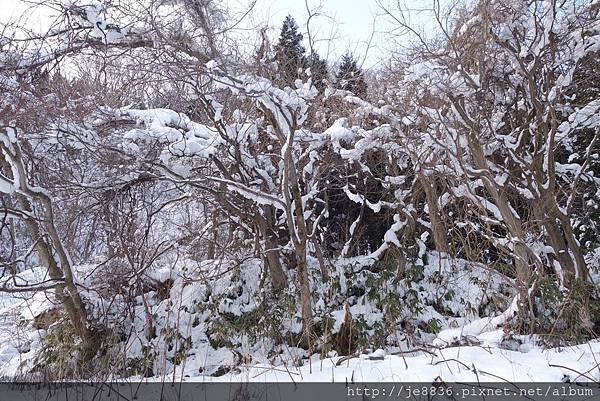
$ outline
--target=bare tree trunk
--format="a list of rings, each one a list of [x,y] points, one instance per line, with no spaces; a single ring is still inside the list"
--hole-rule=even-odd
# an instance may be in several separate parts
[[[286,207],[286,214],[288,229],[293,244],[297,267],[300,295],[301,312],[303,324],[303,336],[310,348],[310,341],[313,331],[313,323],[312,302],[307,262],[307,252],[308,232],[305,219],[298,175],[294,164],[292,151],[293,147],[293,131],[287,136],[286,143],[286,151],[283,155],[284,169],[282,186]]]
[[[514,240],[513,241],[517,291],[520,297],[519,308],[519,313],[523,321],[529,324],[533,318],[530,302],[530,295],[529,290],[532,273],[530,263],[530,253],[528,248],[524,241],[524,235],[521,222],[518,216],[514,214],[505,193],[500,191],[493,180],[484,174],[482,181],[486,190],[498,208],[511,236]],[[477,131],[473,131],[469,137],[469,145],[476,167],[482,171],[489,172],[481,143],[477,137]],[[469,119],[461,106],[455,103],[460,113],[466,118]]]
[[[447,253],[448,251],[448,242],[446,234],[447,230],[445,225],[441,218],[440,212],[438,206],[438,198],[435,186],[435,182],[433,177],[426,177],[419,173],[419,179],[426,195],[426,199],[428,207],[431,226],[431,230],[435,247],[437,251]]]
[[[587,281],[589,272],[585,260],[583,252],[578,242],[575,237],[569,215],[561,212],[555,203],[551,213],[554,217],[560,221],[563,235],[566,242],[566,247],[573,262],[574,262],[574,278],[584,280],[582,281]]]
[[[560,231],[560,228],[556,222],[554,217],[548,216],[544,211],[542,205],[536,205],[538,206],[533,208],[537,219],[541,222],[548,236],[550,244],[554,252],[554,257],[559,264],[562,271],[563,284],[568,287],[570,286],[575,276],[575,267],[566,243]]]
[[[64,306],[70,321],[77,334],[83,342],[84,346],[84,360],[90,359],[95,355],[97,348],[97,343],[90,329],[86,308],[75,285],[70,264],[63,249],[59,249],[61,245],[57,247],[55,241],[57,234],[55,230],[51,228],[49,235],[55,248],[61,262],[60,267],[52,254],[52,247],[42,235],[38,222],[30,217],[26,217],[24,221],[31,237],[33,241],[37,241],[36,246],[36,250],[41,261],[48,269],[50,279],[65,283],[57,286],[55,292],[57,299]],[[28,198],[22,195],[18,195],[19,205],[29,216],[33,211]],[[44,205],[46,217],[53,217],[48,211]]]
[[[208,240],[207,253],[207,259],[211,260],[215,259],[216,253],[216,245],[218,233],[217,226],[217,211],[213,210],[211,217],[211,224],[212,224],[211,228],[212,238]]]
[[[307,243],[308,235],[303,213],[301,194],[294,169],[292,176],[291,190],[294,198],[296,231],[298,237],[295,246],[295,252],[299,281],[302,321],[303,319],[303,331],[305,339],[309,340],[312,334],[313,328],[312,300],[311,295],[307,262]]]
[[[264,241],[264,259],[268,268],[270,278],[274,289],[279,290],[285,288],[287,285],[287,278],[281,264],[279,251],[278,250],[279,244],[274,240],[273,236],[272,227],[274,227],[274,214],[272,206],[264,206],[263,209],[264,216],[257,212],[255,216],[255,219],[259,228],[259,235]]]
[[[16,197],[24,213],[24,220],[31,239],[35,242],[36,250],[43,264],[47,267],[50,278],[60,283],[55,290],[58,301],[63,304],[75,331],[82,341],[83,345],[83,360],[89,360],[96,354],[99,342],[92,332],[85,305],[75,284],[71,262],[56,228],[52,202],[49,196],[41,190],[34,190],[29,187],[26,180],[28,176],[22,156],[21,150],[17,143],[5,145],[0,142],[0,147],[13,171],[13,177],[14,185],[20,190]],[[35,199],[41,203],[43,212],[43,219],[39,221],[33,217],[33,208],[29,199]],[[49,238],[42,235],[43,227]],[[58,260],[55,258],[54,251]]]
[[[325,259],[319,241],[315,239],[313,242],[315,248],[315,252],[320,266],[322,279],[324,283],[325,282],[329,281],[329,273]]]
[[[313,322],[312,303],[306,255],[306,249],[305,245],[300,245],[296,250],[296,258],[299,281],[300,293],[301,312],[303,323],[303,333],[305,340],[310,340],[312,334],[314,322]]]

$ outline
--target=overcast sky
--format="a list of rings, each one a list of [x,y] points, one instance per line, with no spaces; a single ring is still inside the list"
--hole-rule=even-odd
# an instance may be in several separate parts
[[[308,16],[307,5],[317,15],[311,19],[309,29],[315,41],[315,47],[319,54],[332,62],[338,60],[345,51],[352,51],[365,68],[375,67],[389,49],[389,37],[382,33],[390,30],[393,26],[389,18],[384,17],[382,10],[377,4],[376,0],[305,0],[257,0],[256,6],[244,25],[246,35],[267,24],[271,27],[269,34],[274,40],[280,32],[282,22],[288,14],[293,16],[300,26],[301,31],[306,35],[307,29],[306,23]],[[20,15],[25,8],[20,0],[0,0],[0,21],[7,21]],[[414,9],[431,7],[432,0],[404,0],[405,4]],[[419,25],[427,24],[426,14],[413,11],[411,14],[412,22]],[[251,0],[225,0],[235,9],[241,9]],[[30,24],[42,24],[39,19],[30,19]],[[387,5],[391,2],[384,0]]]
[[[310,33],[316,40],[315,46],[321,55],[331,60],[337,59],[346,51],[351,51],[362,59],[366,59],[365,64],[372,64],[378,59],[380,54],[381,35],[376,32],[383,30],[385,23],[383,18],[377,15],[382,13],[374,0],[309,0],[308,4],[311,9],[318,14],[310,22]],[[268,20],[277,35],[283,20],[288,13],[293,16],[299,24],[302,31],[307,32],[306,22],[309,15],[307,9],[305,1],[301,0],[258,0],[254,18],[264,21]]]
[[[289,14],[295,18],[304,34],[307,30],[306,23],[309,15],[306,5],[318,15],[310,20],[310,32],[317,42],[315,47],[319,54],[333,62],[337,60],[347,51],[354,53],[365,68],[374,67],[384,59],[392,47],[389,32],[399,25],[383,11],[378,2],[393,12],[399,2],[407,12],[405,16],[414,27],[431,35],[435,29],[431,11],[433,0],[256,0],[256,5],[250,21],[255,26],[266,20],[272,28],[271,35],[275,38],[279,34],[283,20]],[[402,43],[407,43],[409,36],[395,37]],[[442,6],[449,4],[449,0],[440,0]],[[245,0],[228,0],[242,2]]]

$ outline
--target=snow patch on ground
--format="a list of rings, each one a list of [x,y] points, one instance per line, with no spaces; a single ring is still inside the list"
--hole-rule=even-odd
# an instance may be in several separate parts
[[[600,341],[596,340],[577,346],[544,350],[535,346],[527,352],[512,351],[493,347],[486,342],[479,346],[466,346],[432,350],[432,354],[421,352],[404,355],[382,355],[375,353],[347,360],[336,366],[340,357],[322,359],[316,357],[302,367],[258,365],[250,367],[241,368],[239,372],[211,379],[217,381],[254,381],[277,382],[301,381],[312,382],[382,382],[403,381],[432,382],[436,380],[475,382],[479,381],[496,382],[506,380],[512,382],[536,381],[541,382],[560,382],[568,379],[572,382],[600,381]],[[488,334],[489,338],[497,338],[502,335],[501,330]]]

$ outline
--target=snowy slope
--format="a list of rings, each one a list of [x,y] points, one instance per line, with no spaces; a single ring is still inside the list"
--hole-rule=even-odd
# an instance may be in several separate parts
[[[500,381],[523,382],[535,381],[542,382],[576,381],[581,382],[596,382],[600,380],[600,339],[582,345],[544,350],[531,345],[521,346],[521,351],[513,351],[494,347],[494,342],[503,335],[501,331],[486,334],[485,338],[489,339],[481,346],[467,346],[433,350],[431,354],[423,352],[401,355],[386,355],[381,349],[370,355],[364,354],[356,358],[345,360],[338,367],[339,357],[321,360],[317,356],[301,367],[258,365],[241,369],[239,373],[227,375],[216,379],[228,381],[258,381],[275,382],[284,381],[355,382],[403,381],[407,382],[416,381],[431,382],[436,380],[453,381],[485,381],[496,382]]]

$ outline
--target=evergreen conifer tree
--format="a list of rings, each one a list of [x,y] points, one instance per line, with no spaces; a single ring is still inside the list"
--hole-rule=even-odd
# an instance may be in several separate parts
[[[358,66],[351,52],[347,52],[342,58],[336,77],[336,88],[349,91],[359,97],[364,98],[367,93],[367,87],[362,70]]]
[[[301,43],[303,36],[298,30],[298,26],[294,19],[288,15],[284,21],[279,40],[275,47],[275,61],[277,62],[279,75],[277,81],[283,85],[293,87],[296,79],[303,78],[304,70],[306,66],[305,50]]]
[[[311,53],[307,60],[307,64],[310,69],[312,81],[314,85],[320,92],[324,89],[326,85],[325,81],[328,75],[328,70],[326,61],[321,58],[317,53]]]

